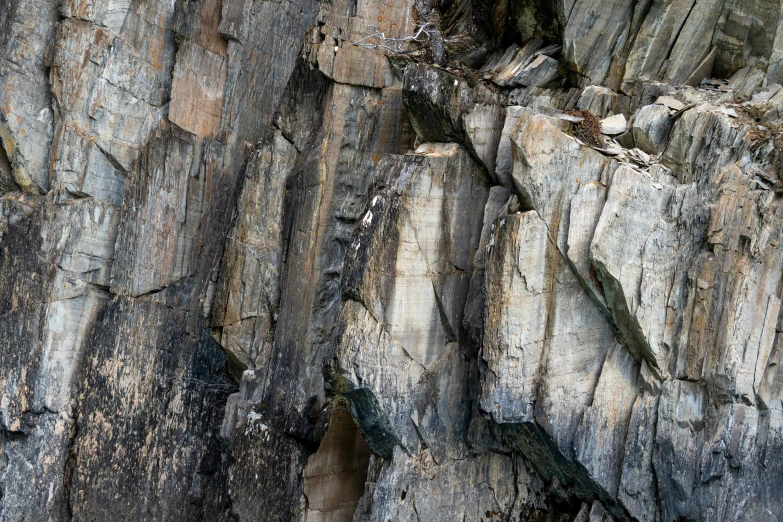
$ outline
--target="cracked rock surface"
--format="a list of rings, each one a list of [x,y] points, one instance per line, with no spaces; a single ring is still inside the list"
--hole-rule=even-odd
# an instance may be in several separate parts
[[[142,521],[465,522],[763,522],[783,520],[783,377],[783,4],[778,0],[447,0],[4,0],[0,13],[0,522]]]

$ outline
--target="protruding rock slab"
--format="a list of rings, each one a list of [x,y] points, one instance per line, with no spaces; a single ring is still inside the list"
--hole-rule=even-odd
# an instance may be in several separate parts
[[[479,83],[473,88],[468,80],[442,69],[412,63],[405,67],[403,79],[403,99],[406,111],[417,134],[422,142],[444,143],[459,143],[468,149],[476,159],[482,162],[490,172],[494,172],[497,149],[503,127],[503,122],[505,115],[504,103],[498,94]]]
[[[551,238],[549,228],[535,211],[498,217],[489,245],[486,273],[487,304],[481,355],[483,363],[480,405],[500,427],[501,439],[529,457],[545,481],[560,480],[566,496],[587,499],[591,494],[607,498],[616,495],[621,471],[623,445],[634,399],[639,368],[622,345],[618,345],[611,325],[585,291]]]
[[[433,388],[434,397],[428,399],[414,415],[416,396],[431,394],[416,384],[423,375],[456,375],[463,371],[464,362],[459,364],[458,347],[468,342],[463,326],[463,313],[473,267],[473,256],[479,244],[482,226],[481,217],[489,192],[486,180],[475,162],[464,149],[455,144],[422,145],[420,154],[384,158],[378,166],[375,185],[378,189],[348,248],[343,293],[350,300],[343,305],[342,318],[343,329],[337,350],[336,389],[346,395],[373,451],[391,457],[391,445],[397,441],[414,450],[419,444],[419,436],[413,431],[414,427],[425,437],[444,422],[442,436],[456,428],[464,420],[431,417],[425,410],[427,402],[435,400],[434,408],[442,408],[439,401],[460,401],[463,391],[446,392],[457,382],[448,380]],[[452,453],[446,437],[439,460]],[[433,438],[435,452],[441,445]]]
[[[273,341],[275,319],[279,310],[281,275],[285,250],[283,231],[286,182],[299,156],[294,146],[277,131],[253,156],[247,169],[247,176],[240,200],[242,211],[236,226],[228,239],[225,257],[225,288],[221,288],[216,299],[213,324],[222,327],[218,339],[224,349],[232,355],[243,369],[255,369],[257,364],[263,364]]]
[[[563,52],[565,60],[573,71],[586,79],[586,83],[602,84],[607,76],[614,57],[621,49],[628,35],[629,27],[634,11],[635,2],[628,0],[611,0],[607,2],[599,0],[575,0],[568,16],[563,37]]]
[[[512,178],[516,188],[522,197],[522,204],[525,209],[534,209],[545,223],[556,246],[576,269],[576,274],[591,297],[603,308],[603,293],[594,271],[585,257],[580,257],[580,253],[589,249],[611,175],[618,166],[615,160],[601,154],[589,147],[580,144],[572,137],[564,133],[550,118],[528,110],[519,112],[519,119],[511,134],[511,144],[514,149]]]
[[[674,330],[667,328],[667,300],[673,283],[676,258],[674,248],[678,233],[667,225],[664,217],[670,213],[669,208],[675,200],[677,191],[674,187],[661,184],[649,176],[622,166],[615,173],[590,249],[590,257],[601,280],[607,304],[612,313],[613,323],[617,325],[627,345],[639,362],[644,358],[655,368],[665,367],[669,359],[665,346],[670,345]],[[666,254],[655,252],[654,245],[667,250]],[[642,286],[641,296],[637,290]]]
[[[170,121],[197,135],[215,138],[219,132],[224,101],[224,95],[227,73],[225,57],[214,53],[191,42],[187,42],[179,49],[173,75],[171,98],[168,117]]]

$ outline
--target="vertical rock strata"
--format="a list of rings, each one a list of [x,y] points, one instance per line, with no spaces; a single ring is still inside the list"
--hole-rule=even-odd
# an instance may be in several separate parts
[[[767,521],[783,519],[783,342],[781,335],[783,287],[783,140],[783,6],[774,0],[454,1],[436,4],[418,0],[5,0],[0,15],[0,522],[93,520],[372,522],[397,521]]]

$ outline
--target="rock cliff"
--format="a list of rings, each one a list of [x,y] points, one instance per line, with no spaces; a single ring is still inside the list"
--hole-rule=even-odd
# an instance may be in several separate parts
[[[776,0],[3,0],[0,17],[0,521],[599,522],[783,521],[783,194],[783,4]]]

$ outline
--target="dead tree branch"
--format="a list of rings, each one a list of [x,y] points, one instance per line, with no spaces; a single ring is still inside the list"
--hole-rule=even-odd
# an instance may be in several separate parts
[[[358,47],[369,49],[376,49],[384,50],[392,54],[401,54],[409,51],[403,47],[410,43],[422,44],[430,39],[431,35],[435,30],[434,26],[431,22],[426,22],[418,29],[414,35],[401,38],[390,38],[386,37],[384,32],[378,31],[374,25],[369,27],[375,31],[352,44]]]

